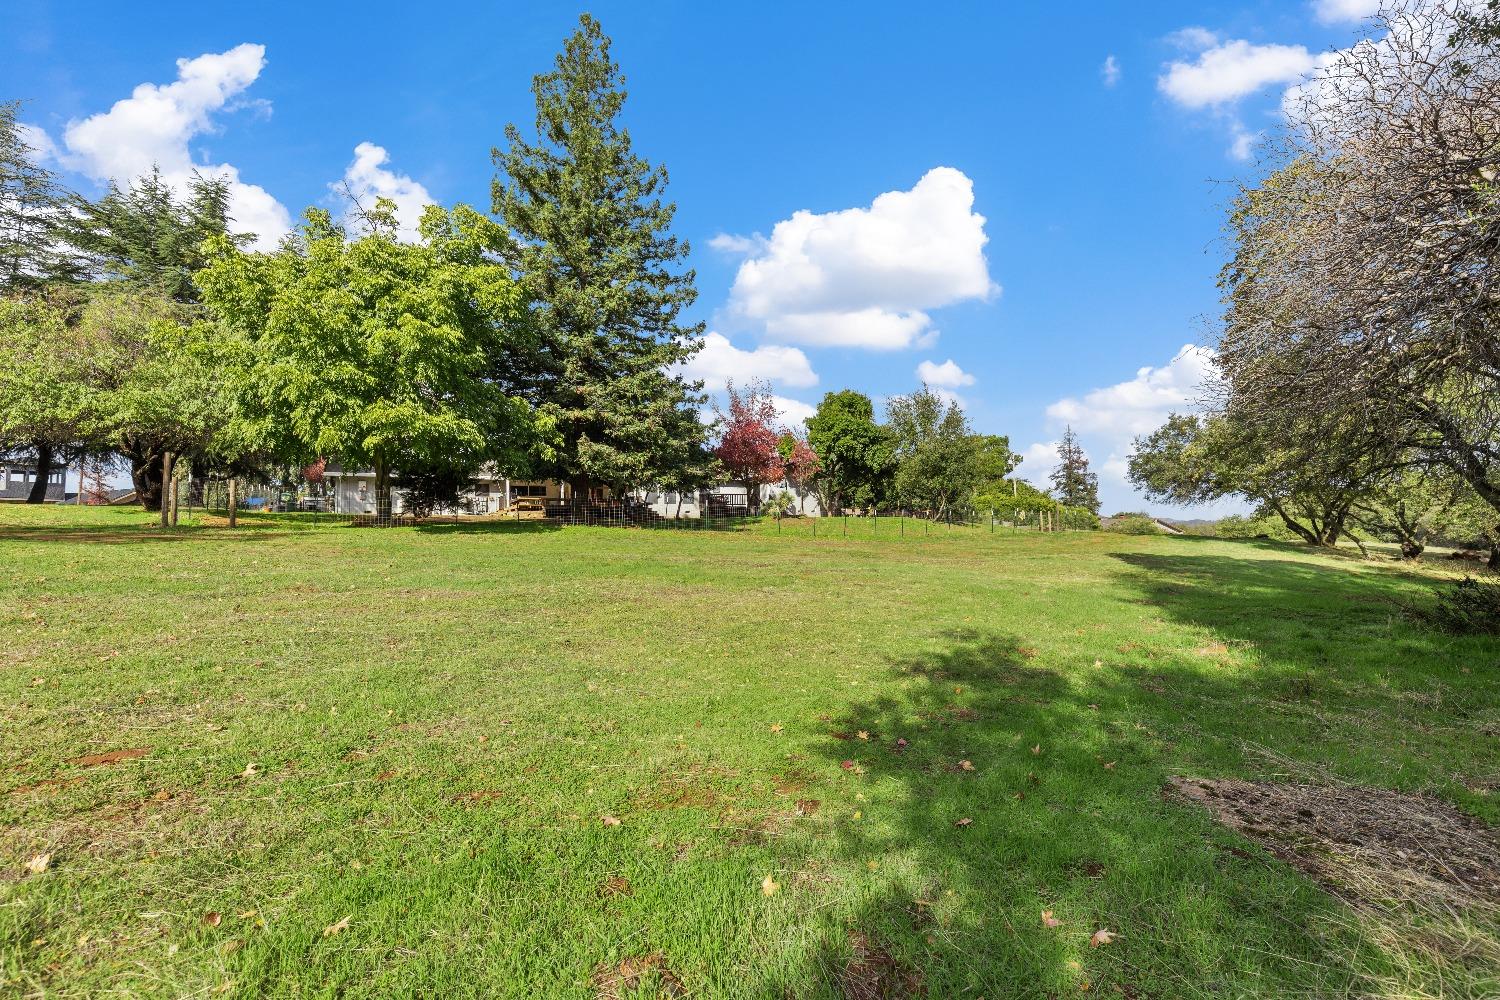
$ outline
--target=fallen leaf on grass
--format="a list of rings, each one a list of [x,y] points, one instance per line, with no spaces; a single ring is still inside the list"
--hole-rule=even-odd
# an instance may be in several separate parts
[[[202,923],[207,926],[212,927],[219,927],[222,921],[222,917],[220,913],[216,911],[209,911],[204,914],[202,918]]]
[[[780,733],[783,731],[783,727],[780,723],[770,725],[770,731],[773,733]]]
[[[257,776],[259,772],[259,765],[254,762],[249,762],[241,773],[239,777],[248,779]]]
[[[1061,925],[1062,922],[1054,917],[1054,911],[1050,909],[1041,911],[1041,917],[1044,928],[1055,928]]]
[[[1112,943],[1117,933],[1101,928],[1092,935],[1089,943],[1091,948],[1095,948]]]
[[[858,739],[863,740],[868,740],[870,737],[868,731],[861,730],[856,733]]]
[[[973,819],[969,817],[964,817],[954,822],[954,826],[962,828],[972,825]]]
[[[1040,755],[1041,751],[1041,747],[1039,743],[1031,748],[1031,753],[1034,755]]]
[[[323,937],[332,937],[342,932],[348,928],[352,917],[347,915],[335,923],[324,928],[323,933]]]
[[[33,874],[40,874],[46,871],[50,866],[52,858],[51,853],[43,853],[32,857],[31,859],[27,861],[25,866],[28,871]]]
[[[774,895],[780,887],[779,883],[775,881],[773,877],[768,874],[764,878],[761,884],[762,894],[768,897]]]
[[[1105,770],[1114,770],[1116,765],[1116,761],[1109,761],[1102,765]]]
[[[602,825],[609,827],[616,827],[621,825],[621,822],[618,818],[611,815],[604,815],[600,817]]]
[[[967,760],[960,760],[958,766],[961,770],[973,772],[975,768],[971,761]]]

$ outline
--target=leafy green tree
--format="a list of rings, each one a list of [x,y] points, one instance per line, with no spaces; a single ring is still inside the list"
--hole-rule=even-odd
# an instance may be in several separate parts
[[[0,295],[38,288],[51,281],[75,278],[78,266],[60,238],[69,197],[54,174],[37,163],[37,150],[30,145],[19,119],[20,101],[0,102]]]
[[[549,470],[585,496],[596,481],[622,493],[643,483],[672,481],[703,467],[705,431],[695,414],[704,397],[673,372],[699,348],[703,326],[683,324],[679,313],[696,299],[694,271],[681,268],[690,248],[669,232],[676,205],[663,199],[668,174],[634,152],[629,132],[616,123],[626,97],[624,79],[610,54],[610,42],[595,19],[585,13],[551,70],[534,81],[537,141],[527,141],[513,123],[506,128],[507,149],[493,151],[500,175],[493,184],[493,211],[507,227],[501,250],[531,301],[535,338],[497,361],[496,377],[511,385],[557,425],[559,444]]]
[[[888,404],[888,420],[895,447],[896,468],[894,486],[902,502],[932,511],[939,517],[958,502],[970,499],[979,484],[978,448],[963,411],[957,402],[948,402],[925,386],[920,390],[906,396],[893,397]]]
[[[478,468],[488,461],[512,468],[547,455],[542,420],[490,376],[524,321],[522,294],[505,267],[490,256],[500,237],[496,224],[462,205],[450,213],[431,206],[423,218],[421,243],[398,242],[393,204],[383,199],[367,217],[374,223],[367,234],[353,239],[322,210],[309,209],[303,229],[272,255],[244,253],[223,237],[211,241],[208,263],[198,275],[198,286],[210,311],[242,339],[237,380],[250,439],[285,459],[306,462],[325,456],[376,470],[376,522],[390,523],[392,473]]]
[[[145,510],[162,510],[167,473],[166,456],[198,463],[235,461],[248,446],[232,417],[235,401],[228,378],[232,356],[219,328],[203,320],[201,310],[148,289],[111,284],[94,290],[79,322],[81,339],[88,352],[95,412],[92,439],[130,458],[133,484]]]
[[[57,236],[71,247],[81,273],[108,287],[97,308],[106,325],[95,328],[94,346],[101,351],[122,352],[131,366],[116,374],[120,377],[144,364],[143,370],[177,371],[180,364],[188,364],[180,371],[190,382],[199,359],[186,363],[207,342],[200,334],[166,336],[156,325],[170,319],[190,326],[199,316],[192,310],[167,305],[189,306],[199,298],[192,276],[205,263],[206,243],[213,238],[240,245],[249,237],[229,235],[228,186],[224,179],[195,177],[181,195],[154,170],[122,188],[113,184],[97,202],[73,195]],[[131,427],[128,419],[113,431],[115,446],[128,463],[138,496],[147,510],[159,509],[166,456],[174,451],[162,443],[180,435],[165,425]],[[168,356],[154,361],[135,352],[157,349],[168,350]],[[192,341],[193,352],[176,351],[177,346]],[[201,436],[196,431],[182,436],[197,441]]]
[[[1333,546],[1344,533],[1353,506],[1402,463],[1398,439],[1377,423],[1356,425],[1340,414],[1331,414],[1319,425],[1305,424],[1300,416],[1295,429],[1259,422],[1243,424],[1226,415],[1199,416],[1172,414],[1160,429],[1137,439],[1129,465],[1129,479],[1152,499],[1190,506],[1236,495],[1253,502],[1280,519],[1289,531],[1310,545]]]
[[[60,288],[22,296],[0,297],[0,453],[21,454],[36,465],[36,480],[27,502],[40,503],[45,499],[47,480],[55,466],[85,452],[101,424],[95,358],[79,329],[78,316],[83,306],[80,292]]]
[[[976,435],[976,442],[978,473],[982,489],[994,491],[998,489],[1021,463],[1022,456],[1010,450],[1008,436],[998,435]]]
[[[887,499],[895,466],[893,441],[889,432],[875,422],[873,405],[868,396],[853,390],[826,393],[814,414],[807,422],[808,443],[822,463],[822,470],[816,481],[821,505],[825,511],[836,512],[846,507],[873,508]]]
[[[1072,429],[1068,426],[1057,449],[1059,460],[1050,477],[1054,494],[1062,504],[1087,510],[1095,514],[1099,512],[1098,475],[1090,471],[1088,459]]]
[[[1398,543],[1403,559],[1417,560],[1433,538],[1443,535],[1456,523],[1467,497],[1472,496],[1472,491],[1463,480],[1440,468],[1430,469],[1413,466],[1396,470],[1353,504],[1349,519],[1378,538]]]

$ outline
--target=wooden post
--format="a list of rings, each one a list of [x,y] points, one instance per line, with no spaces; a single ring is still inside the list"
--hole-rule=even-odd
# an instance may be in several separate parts
[[[174,474],[170,481],[170,523],[172,527],[177,527],[179,520],[179,477],[174,467]]]
[[[160,499],[160,526],[168,528],[170,521],[170,506],[168,500],[167,491],[174,471],[173,466],[173,454],[169,451],[163,454],[163,460],[162,491]]]
[[[228,524],[231,529],[237,527],[238,482],[237,478],[230,478],[228,482]]]

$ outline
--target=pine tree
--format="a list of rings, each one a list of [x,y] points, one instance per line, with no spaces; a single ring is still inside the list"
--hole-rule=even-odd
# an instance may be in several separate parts
[[[1058,448],[1059,463],[1051,473],[1051,481],[1056,499],[1067,506],[1084,508],[1095,514],[1099,512],[1098,483],[1097,474],[1090,472],[1088,459],[1072,429],[1068,426]]]
[[[0,295],[36,288],[54,280],[65,280],[76,276],[76,265],[58,235],[68,195],[52,172],[37,163],[37,150],[27,142],[27,134],[18,119],[20,101],[0,102]]]
[[[194,175],[185,193],[178,193],[155,168],[122,188],[112,182],[103,197],[93,203],[78,197],[64,235],[98,278],[122,281],[186,304],[199,300],[193,276],[206,263],[205,243],[212,237],[222,237],[237,245],[245,245],[253,236],[229,233],[228,184],[223,178]]]
[[[669,232],[676,206],[662,198],[668,174],[633,152],[630,134],[616,123],[626,97],[623,80],[598,21],[585,13],[550,71],[534,78],[537,141],[527,142],[514,124],[506,126],[507,149],[493,151],[500,175],[493,184],[493,210],[509,230],[504,252],[534,308],[535,342],[506,359],[507,370],[496,373],[556,421],[560,442],[549,470],[585,497],[591,484],[604,483],[619,493],[647,483],[673,480],[685,466],[702,465],[704,429],[696,418],[700,387],[669,373],[699,349],[703,326],[680,323],[680,311],[696,299],[694,271],[680,267],[690,248]]]

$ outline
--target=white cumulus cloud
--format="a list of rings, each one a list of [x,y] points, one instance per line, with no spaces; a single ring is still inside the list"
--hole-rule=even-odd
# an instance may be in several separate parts
[[[927,310],[967,300],[986,299],[998,290],[991,280],[983,250],[987,240],[983,217],[973,211],[973,182],[957,168],[939,167],[930,170],[911,190],[882,193],[869,206],[825,213],[801,211],[778,223],[765,241],[728,236],[715,243],[718,248],[746,253],[731,291],[729,310],[734,317],[760,325],[771,339],[805,344],[891,350],[929,343],[935,335]]]
[[[1313,7],[1315,15],[1320,22],[1328,24],[1359,22],[1374,15],[1379,10],[1381,0],[1314,0]]]
[[[798,434],[805,433],[805,421],[815,415],[816,407],[801,401],[773,394],[772,398],[782,422],[787,429]]]
[[[1199,400],[1213,372],[1215,352],[1211,349],[1189,344],[1184,346],[1168,364],[1159,367],[1147,366],[1140,368],[1133,379],[1088,392],[1079,398],[1064,398],[1048,406],[1046,413],[1051,422],[1070,425],[1080,433],[1101,432],[1129,438],[1149,432],[1162,424],[1170,412],[1191,408]]]
[[[703,347],[682,368],[682,374],[690,380],[701,380],[709,391],[722,390],[730,379],[742,382],[757,379],[765,379],[796,387],[816,386],[818,379],[805,353],[796,347],[781,345],[765,345],[749,351],[735,347],[728,338],[711,330],[705,337]]]
[[[1051,471],[1056,467],[1058,460],[1057,448],[1060,442],[1055,441],[1035,442],[1027,446],[1022,452],[1022,461],[1015,474],[1023,480],[1043,489],[1049,488]]]
[[[387,198],[395,204],[398,224],[398,239],[414,243],[419,237],[418,228],[423,211],[435,201],[423,185],[405,174],[398,173],[388,168],[390,158],[387,149],[365,140],[355,147],[354,156],[340,181],[329,185],[337,194],[349,197],[365,210],[373,209],[378,198]],[[358,208],[351,204],[343,217],[346,224],[354,223]]]
[[[1173,61],[1158,80],[1159,89],[1176,103],[1195,109],[1225,106],[1273,84],[1288,84],[1299,80],[1316,67],[1318,59],[1303,46],[1275,44],[1258,45],[1244,40],[1232,40],[1214,44],[1198,53],[1193,61]]]
[[[916,373],[918,379],[929,386],[955,388],[975,384],[975,377],[961,368],[957,363],[950,359],[938,364],[926,359],[917,366]]]
[[[257,248],[270,248],[289,229],[291,220],[286,209],[262,187],[241,181],[238,169],[229,164],[195,163],[188,147],[193,138],[216,130],[215,114],[234,108],[236,99],[258,78],[266,63],[264,45],[245,43],[221,53],[211,53],[177,61],[177,80],[168,84],[142,83],[107,111],[68,123],[64,133],[64,164],[98,181],[112,180],[124,184],[158,167],[167,183],[183,190],[195,172],[227,181],[229,188],[229,205],[234,231],[254,233]]]

